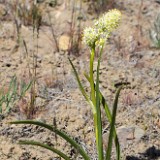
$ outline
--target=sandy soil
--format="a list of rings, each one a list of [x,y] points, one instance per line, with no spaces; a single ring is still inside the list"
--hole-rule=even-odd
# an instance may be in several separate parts
[[[1,86],[7,87],[12,77],[16,75],[19,82],[22,80],[29,82],[30,76],[29,71],[36,67],[33,61],[33,53],[37,59],[36,70],[36,75],[37,79],[36,90],[36,111],[33,118],[50,124],[55,125],[75,138],[85,149],[91,156],[93,160],[97,158],[91,109],[84,99],[79,90],[68,59],[69,56],[75,65],[82,80],[83,80],[87,90],[89,86],[83,75],[83,71],[88,71],[89,59],[89,51],[84,45],[75,41],[78,37],[79,30],[92,24],[94,19],[100,14],[94,6],[92,1],[76,1],[78,2],[63,0],[57,1],[42,0],[38,2],[42,17],[42,22],[37,39],[37,32],[33,33],[33,28],[30,17],[26,20],[16,17],[15,5],[15,1],[11,2],[7,1],[0,1],[0,60]],[[149,31],[154,29],[153,25],[159,12],[160,5],[159,1],[153,0],[131,0],[127,1],[119,0],[108,7],[104,8],[104,12],[109,8],[116,8],[120,10],[123,16],[121,25],[112,35],[105,48],[102,60],[100,80],[101,84],[101,90],[105,97],[111,109],[116,91],[115,84],[126,81],[131,83],[131,87],[122,91],[118,108],[116,124],[122,152],[122,160],[160,160],[160,49],[156,48],[149,36]],[[24,97],[25,101],[17,101],[12,107],[10,113],[4,113],[5,107],[0,115],[0,160],[56,160],[60,159],[58,156],[44,149],[30,146],[22,146],[16,143],[20,140],[29,139],[39,140],[57,148],[67,153],[74,159],[81,159],[81,157],[77,156],[76,151],[64,141],[48,131],[42,128],[30,125],[8,125],[9,121],[26,119],[25,108],[30,102],[29,93]],[[104,115],[102,115],[104,119],[103,123],[104,129],[104,145],[106,148],[109,129],[109,124]],[[19,34],[19,43],[16,41],[18,36],[15,22],[21,22]],[[72,46],[70,37],[74,37]],[[115,154],[113,150],[113,160],[115,159]],[[28,46],[26,51],[24,43]],[[31,6],[31,2],[25,5]]]

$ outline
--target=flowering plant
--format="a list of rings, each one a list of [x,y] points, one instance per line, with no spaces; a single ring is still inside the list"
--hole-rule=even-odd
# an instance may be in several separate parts
[[[102,132],[102,127],[101,112],[100,105],[102,104],[106,114],[111,126],[110,131],[108,145],[106,152],[105,159],[108,160],[110,159],[112,147],[112,141],[113,137],[114,137],[117,154],[117,159],[120,159],[120,148],[119,143],[116,132],[115,125],[115,120],[118,101],[118,99],[122,85],[118,90],[114,102],[112,115],[106,102],[102,94],[99,89],[99,72],[101,57],[103,52],[103,48],[105,43],[113,30],[117,28],[120,22],[121,17],[121,13],[118,9],[115,9],[111,10],[107,13],[103,15],[97,20],[95,22],[93,27],[89,27],[85,29],[84,28],[83,36],[83,40],[86,45],[90,48],[90,68],[89,75],[85,74],[85,76],[90,84],[91,94],[90,92],[91,97],[88,96],[85,91],[83,86],[82,85],[75,68],[70,59],[71,64],[75,74],[81,91],[86,100],[88,101],[91,106],[93,114],[94,120],[95,134],[96,138],[96,142],[98,154],[98,158],[99,160],[103,160],[104,158]],[[95,54],[95,50],[96,46],[100,47],[100,51],[98,59],[96,74],[96,80],[94,80],[93,67]]]
[[[84,43],[90,48],[91,55],[90,53],[90,68],[89,75],[85,74],[86,79],[87,79],[90,84],[90,96],[88,96],[83,86],[76,70],[71,60],[69,59],[71,65],[73,69],[80,89],[82,94],[90,105],[92,109],[94,121],[95,132],[97,151],[98,156],[98,160],[110,160],[111,158],[112,145],[113,137],[115,142],[117,159],[118,160],[120,159],[120,147],[115,127],[115,121],[118,102],[118,98],[121,90],[123,86],[120,86],[117,91],[114,101],[112,115],[103,95],[102,94],[99,89],[99,71],[101,59],[102,54],[104,45],[106,41],[110,35],[113,30],[117,28],[120,22],[121,16],[121,12],[118,10],[114,9],[105,14],[97,20],[96,20],[94,25],[95,26],[84,29],[83,35],[83,39]],[[64,139],[74,147],[83,158],[85,160],[90,160],[92,159],[80,145],[69,136],[62,131],[61,131],[54,127],[41,122],[35,121],[31,121],[27,120],[29,121],[15,121],[10,123],[15,124],[33,124],[46,128],[51,131],[55,133]],[[107,118],[110,123],[110,128],[108,146],[104,151],[103,145],[102,134],[102,126],[101,111],[100,106],[102,105],[104,110]],[[40,146],[50,150],[56,153],[63,158],[67,160],[71,160],[70,159],[67,155],[60,151],[56,149],[45,144],[40,143],[35,141],[20,141],[20,144],[27,144]],[[100,49],[97,66],[96,74],[96,78],[94,78],[93,69],[94,60],[95,54],[95,50],[96,46],[101,48]]]

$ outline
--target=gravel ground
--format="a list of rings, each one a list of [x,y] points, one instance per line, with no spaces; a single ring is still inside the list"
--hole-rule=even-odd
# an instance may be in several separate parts
[[[34,115],[34,119],[42,121],[53,125],[71,135],[91,156],[93,160],[97,158],[95,143],[94,132],[91,108],[85,101],[79,90],[72,70],[68,60],[68,56],[72,59],[87,90],[89,90],[88,85],[83,75],[83,71],[88,71],[89,59],[89,53],[87,48],[82,44],[79,54],[76,50],[72,50],[72,54],[68,54],[68,48],[72,13],[73,3],[71,1],[63,0],[58,1],[55,6],[48,1],[43,1],[39,3],[42,14],[42,25],[39,32],[38,43],[38,51],[36,51],[37,47],[37,39],[33,37],[33,31],[29,20],[21,25],[20,36],[21,42],[17,45],[17,33],[12,14],[14,2],[7,1],[5,6],[3,0],[0,4],[0,13],[1,21],[0,25],[1,29],[0,34],[0,58],[1,86],[5,86],[10,80],[13,75],[17,75],[19,82],[22,78],[28,83],[29,75],[29,70],[28,61],[31,69],[33,65],[33,52],[36,52],[37,62],[36,66],[37,68],[36,102],[37,111]],[[111,37],[104,50],[100,72],[100,88],[108,103],[111,110],[116,90],[114,85],[125,81],[131,83],[130,87],[122,91],[120,96],[116,123],[117,130],[121,146],[122,154],[122,160],[160,160],[160,50],[154,46],[149,37],[149,31],[154,29],[153,24],[159,12],[160,5],[159,1],[153,0],[134,0],[126,1],[120,0],[113,4],[113,8],[121,9],[122,15],[122,22],[119,28]],[[9,113],[0,115],[0,160],[59,160],[60,158],[56,155],[44,149],[30,146],[23,146],[16,143],[20,140],[25,139],[39,140],[57,148],[67,153],[74,159],[82,159],[71,146],[54,134],[42,128],[30,125],[9,125],[8,121],[26,119],[25,108],[30,101],[30,97],[26,95],[25,102],[18,102],[14,105]],[[74,16],[77,17],[75,28],[81,23],[81,26],[87,26],[93,23],[93,19],[97,16],[96,11],[93,7],[93,2],[88,2],[83,1],[81,10],[78,1],[75,5],[76,10]],[[109,128],[109,124],[102,112],[104,131],[103,129],[104,147],[106,147],[107,143]],[[56,45],[53,33],[54,32],[59,47],[59,51],[56,50]],[[23,44],[24,40],[27,46],[28,53],[26,56],[26,51]],[[115,160],[115,151],[113,148],[113,154],[112,159]],[[6,13],[7,7],[12,8]],[[50,14],[50,18],[48,18],[48,10]],[[49,25],[53,23],[52,29]]]

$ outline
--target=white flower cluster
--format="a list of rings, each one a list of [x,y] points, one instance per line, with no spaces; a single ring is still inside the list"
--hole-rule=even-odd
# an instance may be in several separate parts
[[[84,43],[86,43],[89,47],[93,47],[95,44],[98,45],[102,46],[108,38],[113,30],[117,28],[120,22],[121,16],[121,12],[119,10],[115,9],[114,9],[112,10],[111,10],[105,14],[97,20],[95,22],[94,27],[91,27],[84,29],[83,35],[83,39]]]
[[[83,32],[83,36],[84,34],[83,38],[84,44],[85,42],[88,46],[93,47],[93,46],[98,39],[99,39],[99,35],[98,30],[94,29],[96,28],[87,27],[89,28],[85,28]]]
[[[95,20],[95,24],[96,28],[99,28],[102,32],[106,32],[110,33],[115,29],[118,27],[121,17],[121,12],[119,10],[115,9],[114,9],[112,10],[111,10],[105,14],[96,21]]]

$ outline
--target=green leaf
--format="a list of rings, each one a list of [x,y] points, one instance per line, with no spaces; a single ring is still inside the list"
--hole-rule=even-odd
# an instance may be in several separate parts
[[[21,90],[20,97],[21,98],[24,96],[28,89],[29,90],[30,89],[33,83],[33,80],[32,80],[27,84],[23,82],[22,82],[21,86]]]
[[[86,100],[90,105],[93,111],[94,114],[95,112],[95,108],[92,102],[86,93],[86,91],[85,91],[83,86],[81,82],[77,72],[71,60],[68,58],[73,70],[77,81],[81,92],[84,97]]]
[[[90,160],[89,156],[88,156],[81,146],[72,139],[72,138],[62,131],[58,130],[57,128],[52,126],[38,121],[26,120],[24,121],[14,121],[9,123],[12,124],[32,124],[43,127],[53,132],[58,135],[64,139],[74,147],[75,147],[75,148],[81,155],[84,159],[85,160]]]
[[[100,100],[102,104],[106,114],[108,121],[109,119],[109,121],[111,125],[112,117],[108,104],[107,104],[105,99],[101,92],[99,92]],[[115,127],[114,126],[114,139],[116,148],[117,160],[120,160],[120,146],[116,131]],[[85,72],[84,75],[89,82],[90,80],[90,78]]]
[[[100,91],[100,96],[101,102],[105,111],[107,117],[111,125],[112,117],[112,116],[109,108],[107,103],[106,102],[105,98],[104,97]],[[115,125],[114,128],[114,140],[116,148],[117,160],[120,160],[120,146],[119,141],[117,135]]]
[[[113,111],[112,115],[111,126],[109,134],[109,138],[106,154],[106,160],[110,160],[112,148],[112,142],[114,135],[114,131],[115,125],[116,115],[118,103],[118,100],[120,92],[123,86],[122,86],[118,88],[115,99],[113,106]]]
[[[0,113],[2,113],[2,106],[5,100],[5,96],[3,95],[1,95],[0,104]]]
[[[19,144],[28,145],[30,145],[39,146],[49,150],[57,154],[61,157],[66,160],[71,160],[67,155],[58,150],[54,148],[49,146],[50,145],[45,144],[35,141],[19,141]]]

